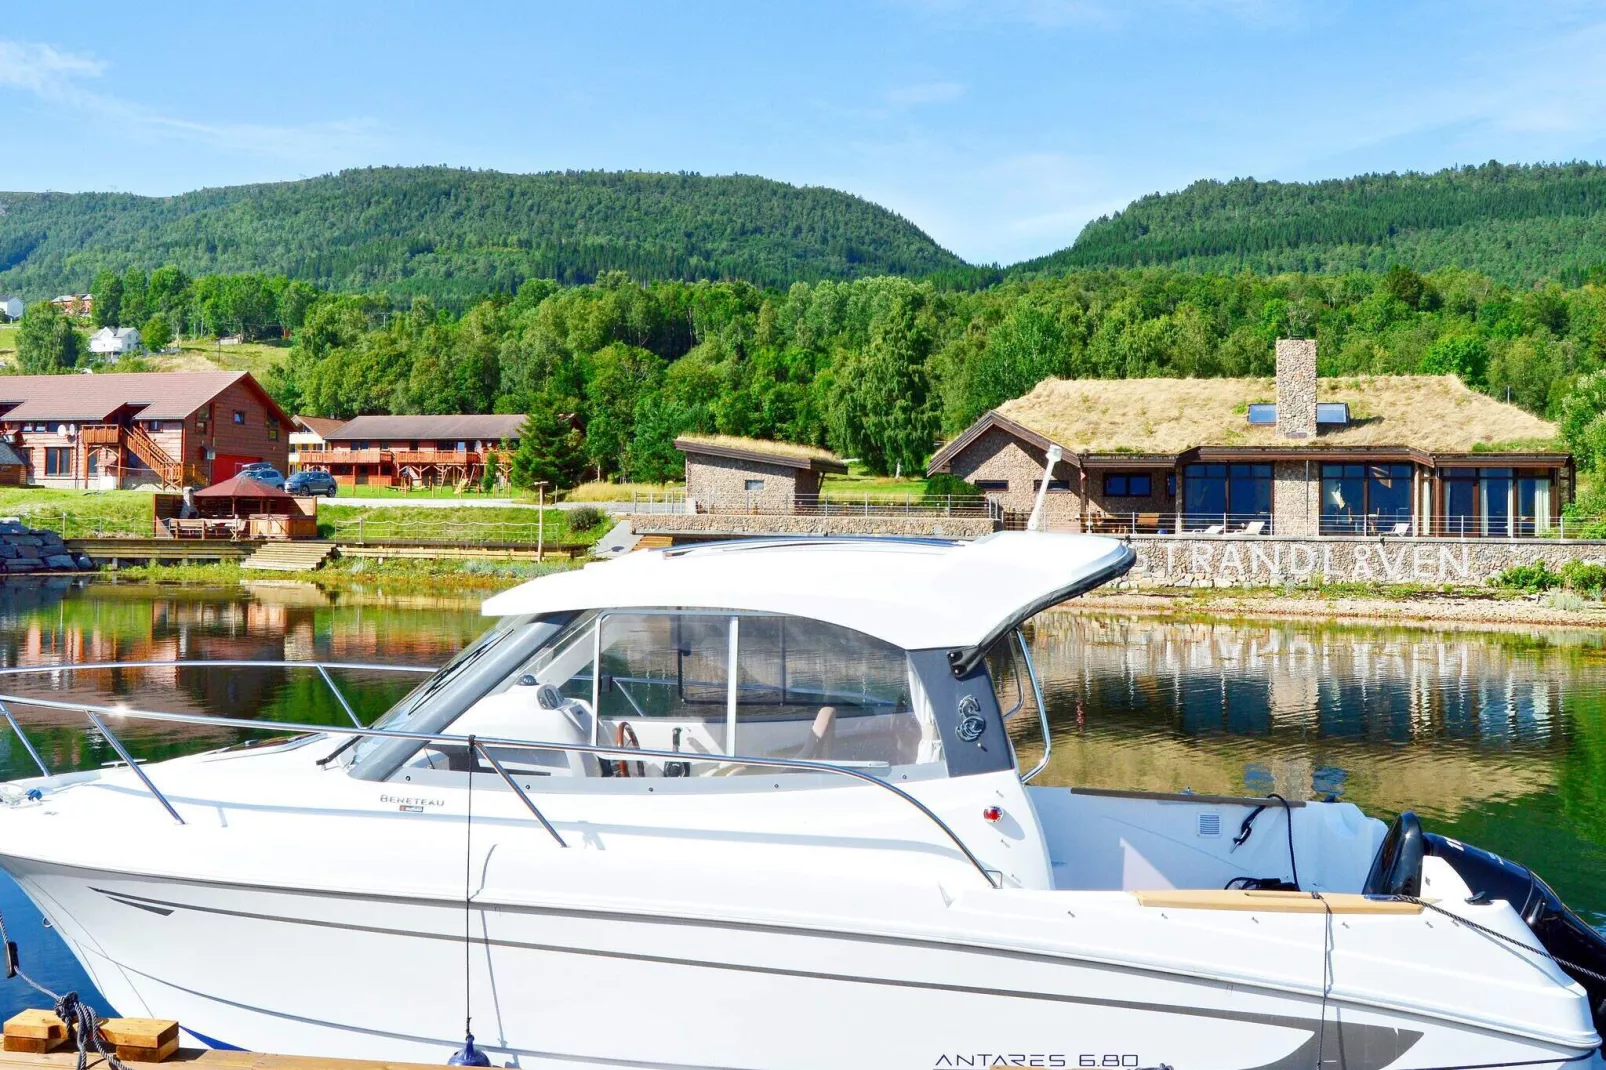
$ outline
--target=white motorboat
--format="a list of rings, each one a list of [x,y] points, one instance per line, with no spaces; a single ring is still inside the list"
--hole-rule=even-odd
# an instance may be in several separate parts
[[[1120,541],[1087,536],[1007,532],[969,543],[911,540],[769,540],[647,552],[530,582],[486,603],[497,624],[375,722],[154,763],[28,779],[4,786],[0,862],[39,907],[119,1014],[178,1018],[200,1044],[313,1055],[442,1061],[463,1044],[465,1020],[496,1063],[530,1067],[1103,1067],[1187,1070],[1421,1070],[1458,1067],[1578,1067],[1597,1062],[1603,942],[1525,868],[1423,830],[1409,814],[1387,826],[1348,803],[1030,787],[1011,740],[1036,734],[1043,704],[1020,625],[1035,613],[1124,573],[1133,555]],[[42,699],[37,692],[4,700],[89,715],[121,751],[115,727],[135,717],[286,732],[288,726]]]

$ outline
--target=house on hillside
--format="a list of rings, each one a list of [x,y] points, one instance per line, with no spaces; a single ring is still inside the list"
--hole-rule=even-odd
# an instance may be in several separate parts
[[[343,485],[419,486],[476,483],[483,478],[486,464],[495,464],[499,478],[505,481],[512,454],[527,417],[521,414],[489,414],[481,415],[362,415],[324,434],[325,447],[298,449],[298,468],[326,470]]]
[[[1052,380],[984,415],[934,456],[927,471],[954,473],[1002,505],[1007,519],[1023,524],[1039,494],[1049,447],[1060,445],[1064,457],[1049,475],[1044,507],[1045,527],[1088,531],[1397,536],[1520,537],[1548,534],[1575,491],[1574,465],[1553,424],[1467,387],[1451,375],[1317,378],[1315,341],[1279,340],[1275,379]]]
[[[0,439],[16,450],[27,464],[26,483],[60,487],[121,488],[149,485],[170,487],[202,486],[231,477],[247,464],[263,460],[283,469],[287,462],[289,418],[248,372],[173,372],[76,375],[0,376]]]
[[[7,321],[15,321],[21,318],[25,310],[26,304],[22,297],[12,294],[0,294],[0,317]]]
[[[828,451],[808,446],[732,436],[681,435],[673,444],[685,455],[685,494],[696,511],[730,510],[789,513],[809,509],[818,503],[824,474],[847,472],[846,463]]]
[[[289,435],[289,453],[288,462],[292,471],[301,468],[301,454],[303,450],[320,451],[326,449],[328,434],[338,429],[345,421],[338,419],[297,415],[292,418],[293,425]]]
[[[93,298],[91,294],[65,294],[52,299],[51,303],[55,305],[66,315],[76,317],[87,317],[91,315],[93,307]]]
[[[122,356],[138,352],[143,348],[139,331],[131,327],[113,327],[107,326],[99,329],[90,336],[88,345],[91,353],[112,358],[113,362]]]

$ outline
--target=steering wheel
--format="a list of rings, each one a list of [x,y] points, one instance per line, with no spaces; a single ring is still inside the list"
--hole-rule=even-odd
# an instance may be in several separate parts
[[[1426,846],[1426,840],[1419,820],[1413,812],[1406,811],[1400,814],[1388,830],[1375,858],[1363,888],[1363,894],[1387,896],[1419,896],[1421,891],[1422,869]]]
[[[628,721],[620,721],[617,727],[615,743],[618,747],[628,746],[640,751],[641,745],[633,728]],[[629,760],[617,761],[616,776],[627,777],[631,775],[629,771]],[[644,762],[638,759],[636,763],[636,777],[646,777]]]

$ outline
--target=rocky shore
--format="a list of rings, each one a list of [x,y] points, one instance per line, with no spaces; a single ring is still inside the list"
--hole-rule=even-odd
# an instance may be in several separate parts
[[[7,574],[20,574],[92,571],[96,566],[87,555],[73,553],[67,548],[59,534],[53,531],[31,529],[15,518],[0,519],[0,570]]]

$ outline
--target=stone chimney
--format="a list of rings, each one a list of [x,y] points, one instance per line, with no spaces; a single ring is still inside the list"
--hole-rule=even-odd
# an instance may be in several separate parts
[[[1278,435],[1287,438],[1312,438],[1316,435],[1317,377],[1316,353],[1317,345],[1314,339],[1277,339],[1276,344],[1276,410]]]

